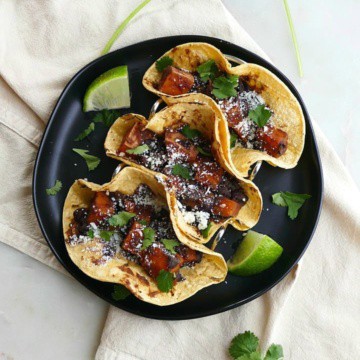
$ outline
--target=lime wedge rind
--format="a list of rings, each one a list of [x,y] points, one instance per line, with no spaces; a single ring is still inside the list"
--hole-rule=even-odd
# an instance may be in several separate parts
[[[247,235],[246,235],[233,256],[228,262],[228,268],[230,273],[241,276],[248,276],[260,273],[271,267],[276,262],[283,252],[283,248],[276,242],[268,236],[252,231],[248,231]]]
[[[117,109],[130,107],[130,97],[128,73],[127,66],[123,65],[109,70],[104,73],[94,80],[87,89],[84,97],[83,110],[84,112],[91,111],[96,111],[106,109]]]

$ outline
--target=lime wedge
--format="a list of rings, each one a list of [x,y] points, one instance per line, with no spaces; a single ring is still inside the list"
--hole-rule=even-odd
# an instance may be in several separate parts
[[[113,109],[126,108],[130,107],[130,96],[128,74],[127,66],[123,65],[109,70],[98,77],[93,81],[87,89],[84,98],[83,110],[86,112],[107,109]]]
[[[252,231],[248,231],[242,242],[241,242],[232,258],[227,263],[229,272],[230,272],[236,275],[247,276],[257,274],[271,267],[278,259],[284,250],[281,246],[268,236]]]

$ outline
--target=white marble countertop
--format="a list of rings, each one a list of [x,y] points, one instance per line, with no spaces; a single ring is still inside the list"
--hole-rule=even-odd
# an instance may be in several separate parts
[[[358,75],[360,71],[360,42],[356,40],[356,34],[360,33],[358,18],[360,3],[354,0],[305,2],[289,1],[296,29],[303,61],[304,77],[299,79],[294,52],[283,6],[281,1],[224,0],[225,4],[233,15],[268,54],[278,68],[288,76],[300,92],[310,112],[330,141],[358,184],[360,177],[360,155],[356,148],[360,140],[360,122],[355,115],[356,106],[360,98]],[[63,275],[3,244],[0,244],[0,282],[2,286],[0,298],[0,359],[91,359],[94,355],[105,319],[108,305],[72,279]]]

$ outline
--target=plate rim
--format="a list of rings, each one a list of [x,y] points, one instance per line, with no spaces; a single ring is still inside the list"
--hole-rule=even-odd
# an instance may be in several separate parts
[[[80,283],[93,293],[108,303],[120,309],[142,317],[160,320],[187,320],[199,318],[222,313],[245,304],[261,296],[270,290],[285,278],[298,263],[303,256],[312,240],[318,225],[322,209],[323,200],[324,182],[322,164],[317,141],[311,119],[301,95],[291,81],[276,67],[268,61],[255,53],[231,42],[218,38],[200,35],[177,35],[154,38],[132,44],[118,49],[97,58],[88,63],[76,72],[68,82],[59,96],[46,124],[37,153],[33,169],[32,184],[32,196],[33,204],[36,216],[41,232],[52,252],[63,267]],[[101,292],[89,287],[83,280],[79,278],[71,268],[69,268],[61,256],[60,256],[47,235],[45,227],[42,220],[37,199],[37,194],[39,191],[36,184],[41,158],[51,125],[55,120],[55,116],[61,104],[62,100],[72,85],[82,73],[86,71],[95,64],[117,53],[125,51],[133,47],[158,41],[171,40],[178,41],[179,45],[186,42],[217,42],[224,43],[235,48],[239,51],[257,59],[264,63],[266,68],[277,76],[280,74],[280,78],[299,102],[304,114],[305,122],[309,127],[313,140],[319,174],[317,178],[317,187],[319,190],[319,199],[318,206],[316,210],[316,218],[310,235],[305,245],[300,254],[287,271],[281,276],[263,289],[244,299],[231,304],[205,311],[198,310],[191,314],[180,316],[173,316],[169,315],[159,316],[148,314],[133,308],[129,309],[121,302],[117,302],[104,296]]]

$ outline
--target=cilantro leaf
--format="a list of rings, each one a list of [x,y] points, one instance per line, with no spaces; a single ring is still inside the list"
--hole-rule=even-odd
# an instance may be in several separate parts
[[[176,175],[188,180],[190,179],[190,172],[188,168],[182,165],[178,164],[176,164],[172,169],[172,174],[175,175]]]
[[[206,151],[201,148],[202,147],[197,146],[197,149],[199,153],[205,156],[211,157],[212,155],[211,153]]]
[[[207,81],[210,79],[214,79],[215,76],[218,71],[218,68],[214,60],[210,59],[212,60],[209,60],[197,67],[197,71],[199,74],[202,81]]]
[[[47,188],[46,191],[47,195],[51,195],[52,196],[56,195],[61,189],[62,187],[62,182],[60,180],[56,180],[54,186],[50,188]]]
[[[95,127],[95,123],[93,122],[91,122],[89,126],[73,140],[76,141],[80,141],[87,137],[90,133],[94,131]]]
[[[255,352],[253,352],[249,354],[243,355],[235,359],[238,360],[262,360],[261,354],[257,351]]]
[[[234,148],[236,144],[236,142],[238,138],[238,137],[232,130],[230,133],[230,148]]]
[[[85,160],[88,167],[89,171],[93,170],[98,166],[100,162],[100,158],[96,157],[97,156],[90,155],[88,154],[88,150],[73,148],[72,150],[76,153],[83,157],[84,161]]]
[[[281,345],[272,344],[268,349],[265,356],[264,360],[279,360],[284,359],[283,350]]]
[[[277,205],[280,206],[284,207],[288,206],[288,215],[293,221],[298,215],[298,211],[302,206],[307,199],[311,198],[311,195],[305,194],[299,194],[288,192],[280,192],[272,195],[272,202]]]
[[[172,288],[174,284],[174,278],[173,274],[167,271],[162,269],[163,270],[160,270],[159,274],[156,278],[157,285],[160,291],[168,293]]]
[[[136,215],[136,214],[129,212],[123,211],[119,213],[115,215],[114,215],[108,219],[108,223],[113,226],[117,226],[121,227],[127,224],[131,218],[135,217]]]
[[[265,108],[265,107],[264,103],[263,105],[258,105],[256,108],[249,111],[248,117],[260,127],[264,127],[267,123],[271,116],[271,111]]]
[[[161,241],[164,245],[167,250],[173,254],[176,254],[175,247],[180,245],[179,241],[171,239],[162,239]]]
[[[89,229],[87,233],[87,236],[91,238],[92,240],[94,237],[94,230],[93,229]]]
[[[143,154],[144,153],[149,150],[149,146],[145,144],[144,145],[140,145],[132,149],[130,149],[126,150],[126,153],[137,155]]]
[[[128,297],[131,293],[125,286],[121,285],[115,285],[114,288],[114,290],[112,294],[112,298],[117,301],[122,300],[123,300]]]
[[[209,234],[211,228],[213,224],[212,222],[209,222],[206,228],[202,230],[201,231],[202,236],[205,238],[207,238]]]
[[[114,231],[102,230],[100,232],[100,237],[105,241],[109,242],[111,238],[111,237],[114,233]]]
[[[234,75],[228,75],[227,77],[223,76],[218,77],[214,80],[213,85],[214,89],[212,90],[212,94],[219,99],[223,99],[238,95],[235,89],[238,85],[238,76]]]
[[[143,242],[141,248],[141,250],[143,250],[150,246],[155,240],[155,230],[149,227],[145,227],[147,228],[143,229],[143,237],[144,235]]]
[[[161,72],[167,68],[169,66],[173,64],[173,59],[168,56],[165,56],[160,59],[156,61],[156,69],[160,72]]]
[[[143,220],[138,220],[138,222],[142,225],[147,225],[148,224],[147,221]]]
[[[188,139],[192,139],[203,136],[199,130],[190,128],[190,126],[189,125],[185,125],[181,131],[183,135],[187,137]]]
[[[244,333],[239,334],[233,338],[230,345],[229,350],[230,355],[235,359],[237,359],[244,355],[249,355],[252,353],[256,352],[259,345],[259,340],[253,333],[249,331],[245,331]],[[247,359],[246,357],[244,360]],[[251,359],[251,357],[248,358]]]
[[[95,117],[93,118],[93,122],[96,123],[103,123],[105,126],[110,127],[111,127],[117,118],[119,118],[119,117],[121,113],[119,110],[109,110],[105,109],[96,113]]]

